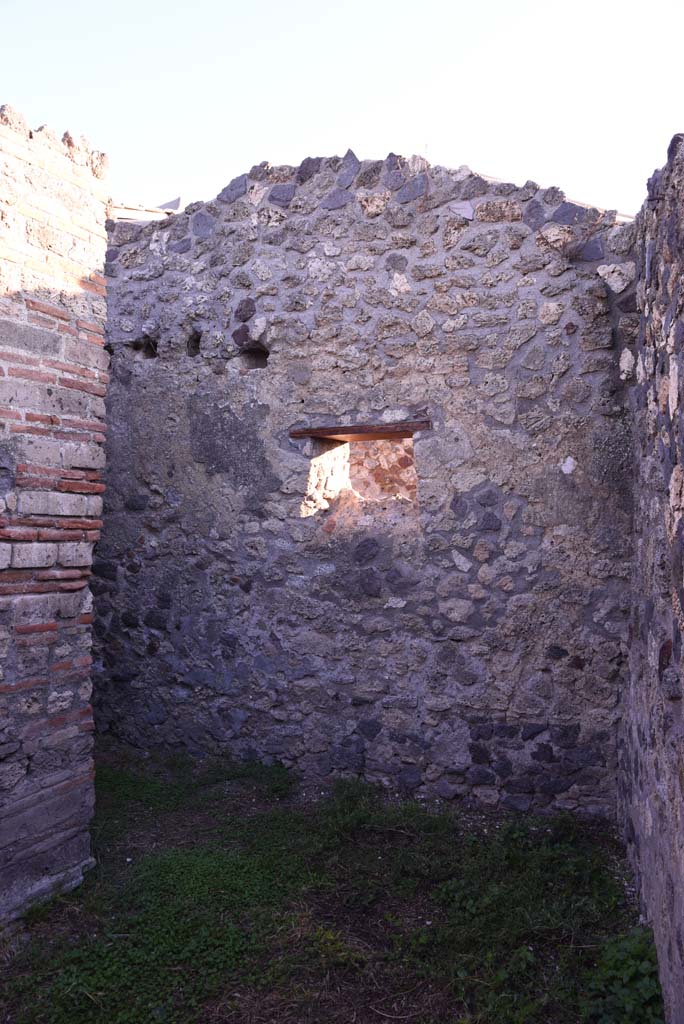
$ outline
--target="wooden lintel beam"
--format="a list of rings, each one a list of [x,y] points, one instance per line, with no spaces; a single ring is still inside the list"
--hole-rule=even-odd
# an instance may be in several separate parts
[[[412,437],[416,432],[431,429],[431,420],[416,420],[384,424],[380,423],[374,424],[333,425],[322,427],[293,428],[289,432],[290,438],[314,438],[344,442],[376,440],[394,440]]]

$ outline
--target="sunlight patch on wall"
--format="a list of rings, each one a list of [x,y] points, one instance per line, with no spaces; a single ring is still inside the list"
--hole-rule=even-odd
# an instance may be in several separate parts
[[[416,503],[417,487],[412,437],[393,440],[376,440],[345,442],[315,440],[316,453],[312,456],[306,495],[299,511],[303,518],[328,510],[340,501],[348,508],[357,507],[359,515],[402,514],[413,509]]]

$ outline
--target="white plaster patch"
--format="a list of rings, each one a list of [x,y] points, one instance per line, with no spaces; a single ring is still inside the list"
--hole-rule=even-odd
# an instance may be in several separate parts
[[[561,463],[560,467],[561,471],[566,475],[572,474],[576,468],[577,464],[573,457],[569,456]]]
[[[272,275],[271,269],[265,261],[261,260],[256,260],[253,265],[254,272],[259,279],[259,280],[264,281],[271,279]]]
[[[323,282],[329,279],[332,275],[334,271],[334,267],[326,260],[320,258],[316,258],[309,262],[309,275],[315,280]]]
[[[636,374],[637,382],[642,385],[646,379],[646,372],[645,368],[644,361],[640,353],[637,363]]]
[[[427,310],[423,310],[411,321],[411,325],[416,334],[420,337],[424,337],[431,333],[435,325],[434,321]]]
[[[635,370],[635,359],[633,353],[628,349],[624,349],[621,354],[619,363],[620,371],[620,376],[622,380],[627,380],[633,378]]]
[[[254,184],[248,191],[248,197],[250,202],[253,206],[257,206],[267,193],[269,186],[258,184]]]
[[[409,172],[414,175],[429,169],[430,165],[426,158],[416,154],[413,154],[407,161]]]
[[[466,200],[460,201],[450,204],[449,209],[451,212],[467,220],[473,220],[474,216],[474,208],[472,203]]]
[[[679,399],[679,382],[678,378],[679,374],[678,362],[675,360],[670,360],[670,373],[668,399],[669,414],[673,418],[677,410]]]
[[[620,293],[626,289],[629,284],[633,281],[636,275],[636,267],[634,262],[627,262],[620,264],[610,264],[599,266],[597,270],[598,275],[605,281],[613,292]]]
[[[265,317],[257,317],[248,324],[249,337],[253,341],[258,341],[262,339],[266,332],[268,324]]]
[[[468,572],[471,567],[471,561],[457,551],[452,551],[452,558],[457,569],[462,572]]]
[[[394,273],[392,280],[392,284],[390,290],[392,294],[399,294],[411,291],[411,285],[405,275],[401,273]]]
[[[563,303],[557,302],[547,302],[542,304],[539,314],[539,318],[544,325],[554,325],[558,323],[562,315],[564,308]]]

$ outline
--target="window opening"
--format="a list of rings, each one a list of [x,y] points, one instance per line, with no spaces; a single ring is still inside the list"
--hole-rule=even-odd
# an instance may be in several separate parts
[[[430,427],[429,421],[414,421],[409,423],[301,428],[290,431],[290,437],[311,437],[314,450],[312,455],[307,490],[300,512],[302,518],[334,510],[356,519],[400,519],[417,513],[417,479],[414,458],[413,433]]]

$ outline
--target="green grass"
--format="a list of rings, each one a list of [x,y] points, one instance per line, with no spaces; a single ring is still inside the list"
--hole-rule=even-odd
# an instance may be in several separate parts
[[[80,890],[32,913],[31,941],[6,972],[9,1009],[0,1024],[191,1024],[271,1022],[293,1024],[406,1019],[422,1024],[620,1024],[663,1021],[650,934],[637,929],[619,877],[620,849],[612,838],[567,819],[460,820],[454,813],[436,813],[414,803],[386,804],[373,789],[355,782],[339,783],[330,797],[312,808],[291,799],[295,782],[279,767],[214,764],[198,769],[178,763],[171,767],[101,768],[98,773],[98,812],[95,829],[99,866]]]

